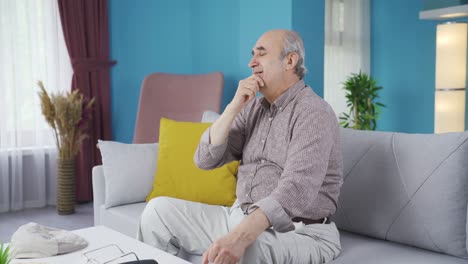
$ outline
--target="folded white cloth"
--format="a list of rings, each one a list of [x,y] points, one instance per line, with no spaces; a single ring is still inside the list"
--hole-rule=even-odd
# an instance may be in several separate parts
[[[36,223],[29,223],[19,227],[17,231],[13,235],[11,241],[11,250],[13,258],[39,258],[52,256],[71,252],[85,248],[89,243],[81,237],[71,232],[64,230],[56,229],[40,225]]]

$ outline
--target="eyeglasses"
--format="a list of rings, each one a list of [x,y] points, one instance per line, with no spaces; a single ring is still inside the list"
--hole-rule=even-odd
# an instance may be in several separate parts
[[[111,244],[86,252],[82,254],[85,260],[85,264],[101,264],[118,263],[117,260],[126,260],[126,261],[130,260],[128,256],[134,256],[130,258],[136,263],[140,263],[138,256],[133,252],[125,253],[118,245],[114,244]]]

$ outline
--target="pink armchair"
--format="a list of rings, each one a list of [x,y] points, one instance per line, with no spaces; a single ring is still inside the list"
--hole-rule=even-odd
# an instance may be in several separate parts
[[[211,73],[198,75],[184,75],[161,73],[154,73],[147,76],[143,81],[142,85],[136,122],[133,143],[151,143],[159,141],[159,130],[160,118],[164,117],[180,121],[186,121],[199,122],[204,111],[210,110],[219,113],[221,109],[221,101],[224,77],[220,71]]]

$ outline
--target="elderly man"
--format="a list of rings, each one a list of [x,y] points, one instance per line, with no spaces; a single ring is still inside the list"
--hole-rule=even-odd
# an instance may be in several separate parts
[[[335,213],[342,180],[342,160],[339,130],[335,114],[329,105],[312,91],[304,82],[303,78],[306,72],[303,42],[297,33],[285,30],[273,30],[262,35],[255,44],[249,66],[252,70],[251,76],[239,82],[235,96],[220,117],[203,135],[195,156],[195,162],[200,168],[207,169],[215,168],[233,160],[241,160],[237,176],[237,200],[231,208],[196,203],[169,198],[156,198],[144,210],[140,225],[140,239],[175,255],[181,249],[196,254],[203,254],[203,263],[325,263],[335,258],[341,250],[338,229],[328,218]],[[258,91],[264,96],[255,97]]]

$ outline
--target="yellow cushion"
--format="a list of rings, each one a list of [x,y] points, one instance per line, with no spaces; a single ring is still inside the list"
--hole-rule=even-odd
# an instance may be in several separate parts
[[[213,170],[204,170],[197,168],[194,162],[194,155],[198,144],[203,133],[211,124],[205,123],[180,122],[162,118],[160,122],[159,152],[158,156],[157,167],[152,190],[146,199],[147,202],[153,198],[161,196],[167,196],[197,202],[215,205],[231,206],[235,202],[236,178],[237,170],[239,162],[235,161]]]

